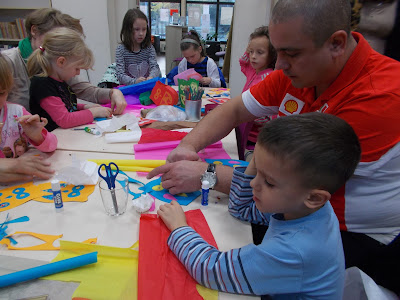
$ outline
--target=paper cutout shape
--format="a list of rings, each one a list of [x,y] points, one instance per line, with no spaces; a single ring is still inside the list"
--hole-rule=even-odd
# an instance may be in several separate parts
[[[0,240],[0,244],[3,244],[7,246],[9,251],[10,250],[58,250],[61,248],[58,246],[54,246],[55,241],[63,236],[63,234],[59,235],[53,235],[36,233],[32,232],[18,231],[6,236],[4,239]],[[22,247],[16,247],[12,245],[10,240],[12,236],[16,236],[17,235],[28,235],[38,239],[44,241],[44,243],[32,246]],[[87,240],[82,243],[94,244],[92,243],[97,243],[97,238],[91,238]]]
[[[129,248],[123,248],[94,245],[85,244],[67,241],[60,241],[61,251],[53,261],[57,261],[96,251],[98,252],[98,263],[84,267],[44,277],[40,279],[81,282],[81,283],[72,296],[77,297],[91,299],[106,299],[110,300],[129,299],[136,299],[137,293],[138,251],[134,249],[138,247],[138,243]]]
[[[33,182],[29,182],[20,185],[7,188],[0,190],[0,212],[14,208],[23,204],[31,200],[48,203],[53,203],[51,186],[50,182],[37,185],[34,185]],[[63,198],[63,202],[83,202],[87,201],[89,195],[93,193],[95,186],[91,185],[85,186],[81,185],[77,186],[62,184],[61,185],[61,190]]]
[[[170,232],[161,219],[154,214],[142,214],[140,220],[139,245],[140,243],[139,259],[138,282],[138,300],[157,300],[161,299],[166,300],[184,299],[197,300],[203,299],[214,300],[218,300],[218,292],[203,287],[198,290],[206,289],[210,292],[200,295],[196,288],[197,283],[190,275],[182,264],[168,247],[167,242]],[[207,242],[216,247],[217,245],[205,219],[200,210],[192,210],[185,213],[188,225],[198,232]]]
[[[176,105],[178,102],[178,93],[171,87],[162,83],[158,80],[154,87],[150,96],[150,99],[157,105]]]
[[[185,206],[189,204],[199,196],[201,195],[201,191],[197,191],[189,193],[184,193],[173,195],[168,192],[168,190],[164,189],[161,184],[161,178],[158,178],[148,183],[143,187],[139,188],[139,189],[151,194],[151,195],[164,202],[170,203],[173,200],[178,201],[178,203]]]
[[[180,73],[174,76],[173,78],[175,86],[179,85],[178,84],[178,79],[182,79],[187,81],[191,78],[192,78],[199,81],[199,80],[203,78],[202,75],[197,72],[196,72],[194,68],[190,68],[192,69],[187,69],[187,70]]]
[[[9,215],[8,213],[4,222],[0,224],[0,241],[8,235],[6,232],[8,226],[5,225],[7,224],[16,223],[20,222],[24,222],[29,221],[29,217],[25,216],[11,220],[9,219]],[[17,242],[13,239],[10,236],[9,239],[12,244],[17,244]]]
[[[240,166],[246,166],[246,168],[249,164],[249,162],[240,160],[226,159],[205,159],[206,162],[211,163],[233,167],[234,168]]]

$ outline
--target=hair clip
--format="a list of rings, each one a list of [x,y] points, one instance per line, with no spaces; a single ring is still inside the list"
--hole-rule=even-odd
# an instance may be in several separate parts
[[[41,46],[39,46],[39,49],[43,52],[46,50]]]

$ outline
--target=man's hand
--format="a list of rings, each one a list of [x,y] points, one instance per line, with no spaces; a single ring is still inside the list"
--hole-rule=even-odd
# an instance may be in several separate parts
[[[206,171],[208,164],[204,162],[198,161],[190,161],[185,160],[177,162],[168,163],[152,170],[147,176],[148,180],[157,175],[162,174],[162,187],[166,189],[172,194],[177,194],[187,192],[191,192],[199,190],[201,187],[201,175]]]
[[[29,181],[36,177],[43,179],[50,179],[53,175],[55,171],[51,168],[50,163],[42,158],[42,157],[29,154],[26,154],[16,159],[8,158],[0,159],[0,182],[4,183],[18,181]]]
[[[171,203],[167,204],[161,205],[158,210],[157,213],[161,218],[169,230],[173,231],[174,230],[180,227],[187,226],[186,217],[182,208],[179,204],[178,202],[173,200]]]
[[[112,89],[111,100],[111,109],[114,115],[119,115],[123,113],[127,105],[126,101],[123,94],[122,93],[119,89]]]
[[[169,162],[174,162],[184,160],[195,161],[199,161],[200,159],[195,149],[189,146],[182,146],[178,145],[175,149],[170,152],[168,156],[166,161]]]

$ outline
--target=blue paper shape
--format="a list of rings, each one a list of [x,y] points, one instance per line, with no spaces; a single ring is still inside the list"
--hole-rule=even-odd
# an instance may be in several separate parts
[[[189,193],[184,193],[173,195],[168,192],[168,190],[164,189],[161,184],[161,178],[158,178],[148,183],[143,187],[139,188],[145,192],[148,193],[160,200],[164,202],[170,203],[172,200],[176,200],[180,205],[187,205],[194,201],[197,197],[201,195],[201,191],[197,191]]]
[[[205,159],[206,162],[211,163],[217,164],[233,167],[242,166],[246,166],[246,168],[249,164],[249,162],[240,160],[230,159]]]

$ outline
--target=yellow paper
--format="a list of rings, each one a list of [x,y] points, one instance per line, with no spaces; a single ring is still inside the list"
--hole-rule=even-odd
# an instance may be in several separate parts
[[[61,250],[57,257],[52,261],[57,261],[96,251],[98,252],[98,263],[52,275],[40,279],[82,282],[72,296],[77,297],[100,300],[125,299],[137,299],[137,285],[138,263],[138,251],[133,249],[136,244],[130,248],[122,248],[94,245],[65,241],[60,241]]]
[[[98,165],[102,164],[106,164],[107,166],[110,162],[114,162],[118,167],[123,166],[132,166],[141,167],[154,168],[165,164],[167,162],[164,160],[145,160],[125,159],[127,160],[121,159],[110,160],[104,159],[90,159],[88,160],[97,163]]]
[[[138,166],[129,166],[121,165],[123,166],[118,166],[119,168],[119,170],[129,172],[149,172],[155,168],[140,167]]]

